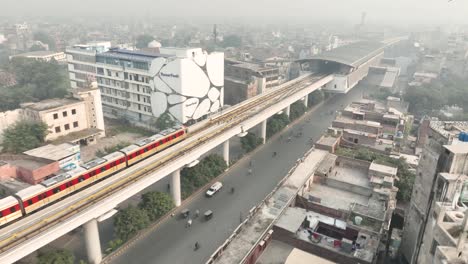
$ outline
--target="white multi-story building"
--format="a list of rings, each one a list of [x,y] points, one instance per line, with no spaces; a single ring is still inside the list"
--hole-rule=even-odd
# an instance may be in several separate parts
[[[102,42],[90,42],[86,44],[75,45],[66,49],[67,58],[69,73],[69,77],[71,84],[71,88],[87,88],[91,87],[96,86],[96,66],[95,68],[96,60],[96,54],[108,51],[111,46],[111,43],[107,41]]]
[[[106,116],[117,118],[125,118],[134,123],[147,124],[164,114],[183,124],[192,122],[218,110],[223,106],[224,68],[224,54],[216,52],[209,54],[199,48],[160,48],[159,53],[113,49],[96,55],[97,82],[102,94],[103,111]]]

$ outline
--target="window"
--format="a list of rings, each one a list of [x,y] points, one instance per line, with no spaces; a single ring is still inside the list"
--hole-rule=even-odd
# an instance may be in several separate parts
[[[64,127],[65,130],[69,130],[70,129],[70,125],[69,124],[65,124]]]
[[[53,116],[54,119],[58,119],[58,114],[56,113],[54,113]]]
[[[73,122],[73,127],[76,128],[78,127],[78,121],[74,121],[76,122]]]
[[[56,133],[60,133],[61,131],[60,127],[58,125],[56,128],[55,126],[55,131]]]
[[[75,115],[76,113],[76,109],[72,109],[71,111],[72,115]]]
[[[65,111],[61,114],[63,114],[63,117],[67,117],[67,111]]]

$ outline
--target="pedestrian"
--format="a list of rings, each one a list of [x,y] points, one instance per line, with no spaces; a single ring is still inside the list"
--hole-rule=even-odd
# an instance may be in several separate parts
[[[188,219],[186,227],[191,227],[192,223],[192,219]]]

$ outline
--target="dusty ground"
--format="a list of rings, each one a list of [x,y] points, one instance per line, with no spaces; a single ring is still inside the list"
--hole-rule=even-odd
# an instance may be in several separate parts
[[[81,148],[81,158],[84,162],[89,160],[95,157],[95,155],[96,151],[101,150],[102,150],[106,147],[111,147],[121,142],[134,142],[141,138],[145,137],[143,136],[135,133],[123,132],[125,133],[120,133],[116,135],[109,137],[98,139],[97,143],[93,145],[83,146]]]

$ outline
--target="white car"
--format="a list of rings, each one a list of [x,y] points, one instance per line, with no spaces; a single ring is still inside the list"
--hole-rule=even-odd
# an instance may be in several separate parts
[[[207,190],[206,195],[206,196],[211,197],[222,188],[223,184],[221,182],[217,182],[215,183]]]

